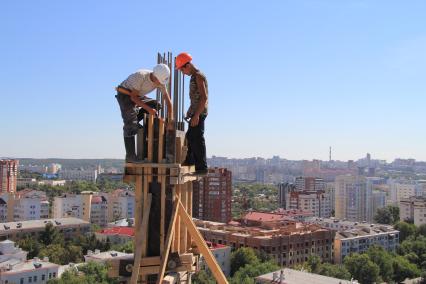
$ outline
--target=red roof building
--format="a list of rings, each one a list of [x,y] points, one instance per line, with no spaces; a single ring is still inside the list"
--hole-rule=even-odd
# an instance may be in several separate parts
[[[134,234],[135,234],[134,229],[134,227],[114,227],[110,228],[106,228],[101,230],[100,231],[95,233],[97,239],[103,241],[107,241],[108,239],[111,244],[123,244],[133,240]]]

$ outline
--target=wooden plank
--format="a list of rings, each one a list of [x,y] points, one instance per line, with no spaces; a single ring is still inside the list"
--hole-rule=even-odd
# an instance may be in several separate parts
[[[164,251],[165,243],[165,228],[166,208],[166,177],[164,176],[162,177],[161,178],[161,201],[160,208],[161,206],[161,211],[160,216],[161,214],[160,227],[160,254],[162,255]],[[165,172],[165,169],[161,169],[162,172]]]
[[[134,263],[133,270],[131,278],[131,284],[137,284],[137,283],[139,276],[139,270],[141,262],[141,257],[143,253],[144,240],[146,240],[146,234],[149,218],[149,213],[151,205],[151,195],[148,195],[147,200],[147,207],[143,207],[143,215],[141,223],[140,225],[135,227],[139,229],[136,232],[135,242],[136,241],[137,243],[135,244]]]
[[[144,159],[143,155],[144,141],[144,130],[143,128],[138,130],[136,141],[137,155],[137,159],[138,161],[142,161]]]
[[[153,162],[153,152],[154,134],[154,116],[152,115],[150,115],[148,121],[147,121],[148,139],[148,149],[147,158],[148,162]]]
[[[144,176],[143,181],[143,207],[144,209],[147,207],[148,203],[148,188],[149,190],[148,178]],[[147,232],[144,232],[144,236],[142,240],[141,239],[142,247],[142,251],[141,256],[146,256],[147,246],[147,241],[148,237],[147,236]],[[144,169],[144,171],[147,171],[147,169]],[[143,211],[144,213],[145,215],[145,211]],[[149,215],[149,210],[148,213]]]
[[[161,264],[161,260],[160,256],[155,256],[153,257],[145,257],[141,258],[140,264],[141,268],[143,266],[148,266],[159,265]]]
[[[180,252],[180,218],[178,214],[177,219],[177,221],[175,226],[174,243],[174,248],[173,252]],[[176,188],[176,193],[177,199],[175,202],[178,200],[180,200],[181,194],[181,185],[178,185],[174,188]]]
[[[166,168],[159,168],[158,171],[161,176],[159,180],[161,184],[161,190],[160,197],[161,195],[160,214],[160,255],[163,255],[165,243],[165,216],[166,206],[165,202],[166,198],[166,177],[164,176],[166,173]],[[159,125],[159,131],[158,162],[161,163],[164,159],[164,133],[165,127],[164,120],[160,118]]]
[[[170,222],[167,234],[164,251],[161,258],[161,263],[158,277],[157,284],[158,284],[162,283],[163,277],[164,279],[164,274],[167,264],[169,254],[171,247],[172,242],[174,235],[174,230],[177,219],[178,211],[177,209],[178,205],[178,200],[175,200],[173,206],[171,222]]]
[[[201,253],[204,257],[207,264],[216,280],[220,284],[227,284],[228,282],[220,267],[217,263],[213,255],[210,250],[207,246],[203,238],[197,229],[191,218],[187,213],[181,202],[179,200],[178,211],[179,215],[182,220],[186,225],[190,233]]]
[[[163,119],[159,119],[158,128],[159,126],[158,135],[159,133],[158,142],[158,163],[161,163],[163,160],[164,154],[163,149],[164,151],[164,127],[165,127]]]
[[[193,186],[192,182],[188,182],[190,183],[187,183],[187,200],[188,198],[187,205],[188,203],[187,208],[186,210],[189,216],[192,218],[192,214],[193,198]],[[191,236],[188,230],[187,231],[187,250],[191,248],[192,241]]]
[[[179,237],[180,243],[180,248],[179,253],[182,254],[186,252],[187,238],[187,231],[186,227],[184,223],[180,222],[180,234],[179,232],[180,238]],[[187,205],[187,187],[188,183],[187,183],[181,186],[181,197],[180,199],[182,204],[184,205],[186,211]]]

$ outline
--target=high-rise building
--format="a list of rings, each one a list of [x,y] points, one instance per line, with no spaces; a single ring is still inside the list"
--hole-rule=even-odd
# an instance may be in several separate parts
[[[288,209],[287,206],[290,193],[291,192],[295,191],[296,189],[295,185],[291,183],[282,183],[278,184],[278,203],[280,208]]]
[[[388,203],[396,205],[398,205],[401,200],[416,196],[421,196],[423,193],[423,189],[421,185],[421,184],[416,181],[412,180],[394,180],[392,179],[388,181],[389,189],[389,195],[390,199]]]
[[[198,181],[193,182],[193,217],[204,220],[220,222],[228,222],[232,220],[231,209],[232,185],[232,172],[224,168],[210,168],[208,172],[207,176]]]
[[[309,211],[315,216],[320,217],[327,218],[331,216],[332,207],[331,204],[331,199],[330,195],[323,190],[311,191],[305,190],[303,191],[295,191],[290,193],[287,199],[288,203],[286,207],[287,210],[292,210],[296,209],[300,210]]]
[[[18,170],[19,160],[9,160],[4,159],[0,160],[0,193],[7,192],[14,192],[16,191],[17,181]]]
[[[336,177],[335,184],[335,217],[341,219],[346,219],[350,221],[372,221],[373,217],[372,204],[372,190],[371,183],[367,183],[367,179],[362,176],[345,175]]]
[[[297,177],[295,181],[296,190],[301,191],[306,190],[311,191],[320,190],[324,190],[325,188],[325,183],[323,179],[318,177]]]

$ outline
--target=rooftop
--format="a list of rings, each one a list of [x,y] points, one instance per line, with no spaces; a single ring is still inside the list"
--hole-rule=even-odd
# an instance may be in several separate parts
[[[134,232],[134,227],[127,227],[117,226],[119,227],[115,227],[103,229],[98,232],[98,233],[108,235],[124,235],[128,236],[133,237],[135,233]]]
[[[58,218],[54,219],[50,219],[34,220],[26,221],[12,222],[0,223],[0,234],[10,233],[10,231],[19,230],[34,229],[38,229],[45,228],[46,224],[51,223],[55,227],[59,227],[77,225],[90,225],[90,223],[81,219],[75,218]]]
[[[32,270],[50,268],[54,268],[58,267],[59,269],[59,265],[57,264],[42,260],[38,259],[31,259],[33,260],[28,260],[24,262],[19,262],[9,263],[12,265],[12,269],[8,270],[4,270],[0,273],[5,274],[14,274],[20,272],[27,272]]]
[[[97,251],[93,252],[89,250],[87,255],[85,255],[85,258],[97,259],[102,260],[108,260],[114,258],[131,258],[133,257],[133,253],[126,253],[115,251],[111,251],[101,252]]]
[[[256,283],[279,283],[281,271],[283,271],[283,276],[284,280],[283,280],[282,284],[304,284],[308,283],[323,284],[353,284],[359,282],[354,281],[339,279],[306,272],[287,268],[256,277]],[[275,282],[274,279],[274,273],[275,275]]]

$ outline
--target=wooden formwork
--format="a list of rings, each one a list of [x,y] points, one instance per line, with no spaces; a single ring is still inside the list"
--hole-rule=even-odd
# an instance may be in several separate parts
[[[203,255],[218,283],[227,283],[226,279],[192,220],[192,181],[198,179],[194,174],[195,170],[193,166],[180,166],[185,155],[184,132],[176,130],[161,118],[146,116],[144,120],[144,129],[140,129],[137,138],[137,149],[138,163],[126,163],[125,168],[124,181],[135,183],[135,236],[134,240],[135,248],[133,268],[130,283],[162,283],[165,273],[187,272],[187,274],[195,271],[198,266],[199,252]]]

